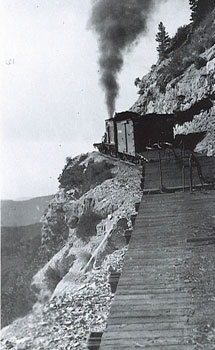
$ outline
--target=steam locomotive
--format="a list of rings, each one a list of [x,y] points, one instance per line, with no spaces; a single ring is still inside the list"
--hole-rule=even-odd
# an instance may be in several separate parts
[[[94,147],[103,153],[126,160],[134,162],[139,162],[142,158],[143,152],[149,147],[155,144],[166,143],[172,143],[174,139],[173,132],[173,127],[175,123],[174,114],[149,114],[141,116],[137,113],[129,111],[125,111],[127,112],[115,113],[113,117],[105,120],[105,133],[101,143],[94,143]]]

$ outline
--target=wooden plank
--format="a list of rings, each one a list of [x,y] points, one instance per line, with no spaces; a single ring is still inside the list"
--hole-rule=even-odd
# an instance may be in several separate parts
[[[107,327],[103,335],[100,350],[120,350],[144,348],[154,350],[192,350],[192,340],[199,323],[215,319],[214,296],[214,289],[209,290],[209,286],[213,286],[210,281],[214,278],[214,264],[202,266],[201,258],[213,262],[214,252],[214,247],[208,246],[195,246],[187,244],[187,239],[198,236],[202,230],[212,230],[214,226],[215,192],[213,191],[208,194],[199,192],[194,194],[185,193],[165,194],[165,198],[160,195],[145,197],[140,205],[138,215],[126,255],[124,267],[120,278],[114,300],[112,304]],[[194,264],[199,264],[199,268],[204,268],[205,273],[192,274]],[[207,345],[202,344],[203,348],[207,349]]]
[[[191,310],[191,308],[185,306],[179,309],[177,307],[165,309],[166,308],[160,309],[162,308],[147,308],[141,309],[140,307],[136,306],[132,308],[132,306],[128,307],[124,305],[124,308],[123,308],[119,306],[118,308],[116,304],[115,303],[115,307],[111,308],[111,312],[109,316],[110,318],[115,317],[120,318],[118,317],[129,318],[131,317],[138,318],[142,317],[143,319],[148,317],[152,317],[169,316],[180,316],[184,316],[188,315]]]
[[[103,333],[102,342],[103,343],[107,342],[106,343],[110,345],[115,345],[117,341],[118,342],[120,341],[121,346],[126,346],[130,345],[131,346],[135,344],[141,344],[142,348],[144,346],[146,347],[151,346],[150,345],[154,347],[160,345],[166,345],[164,346],[171,345],[179,345],[177,346],[184,345],[188,345],[190,339],[191,338],[182,336],[180,337],[170,337],[170,338],[158,336],[159,337],[144,338],[140,333],[139,337],[125,338],[120,338],[118,337],[110,339],[106,339],[105,333],[104,335]]]
[[[133,344],[128,344],[130,345],[123,344],[123,348],[120,343],[118,346],[115,342],[114,346],[107,343],[100,346],[100,350],[117,350],[121,349],[126,350],[137,350],[142,348],[146,349],[145,345],[143,348],[141,345],[142,344],[134,341]],[[152,350],[150,349],[157,350],[179,350],[178,345],[151,345],[153,346],[148,345],[147,347],[147,350]],[[189,346],[191,345],[180,345],[180,350],[189,350],[193,349]]]
[[[165,338],[166,340],[166,344],[171,343],[169,344],[174,344],[175,339],[179,338],[182,343],[182,339],[184,339],[189,331],[189,329],[183,328],[181,329],[166,329],[168,330],[163,329],[159,330],[159,329],[152,330],[146,331],[148,330],[134,330],[131,332],[119,330],[117,332],[109,329],[109,330],[105,337],[105,340],[112,340],[116,339],[117,341],[118,337],[120,337],[124,340],[129,339],[134,339],[138,338],[142,340],[142,342],[148,343],[149,338],[151,340],[155,339],[154,341],[156,344],[156,340],[159,343],[157,339],[159,337],[160,339]],[[131,336],[132,333],[132,338]]]
[[[111,325],[111,323],[108,327],[108,333],[115,332],[143,332],[149,332],[164,331],[170,332],[170,330],[180,330],[184,329],[184,322],[150,322],[152,323],[138,324],[129,324],[125,324]],[[196,326],[195,324],[191,325],[189,324],[186,328],[187,330],[192,331]]]

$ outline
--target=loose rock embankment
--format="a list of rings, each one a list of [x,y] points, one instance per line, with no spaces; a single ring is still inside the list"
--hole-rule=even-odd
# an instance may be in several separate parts
[[[108,160],[100,154],[94,152],[78,159],[83,171],[89,173],[88,163],[93,164],[94,170],[98,168],[102,170],[101,165],[103,161],[111,163],[111,177],[96,182],[86,191],[82,191],[81,185],[65,189],[61,188],[59,192],[50,203],[48,211],[44,215],[43,221],[44,225],[43,234],[50,239],[51,245],[45,241],[44,246],[50,254],[54,241],[59,250],[51,255],[50,260],[34,277],[32,286],[38,297],[38,302],[34,307],[33,312],[21,319],[15,321],[10,325],[2,330],[1,338],[2,350],[11,349],[28,350],[86,349],[86,339],[91,329],[96,330],[104,330],[112,298],[108,280],[109,270],[113,268],[119,271],[122,266],[125,250],[126,252],[124,233],[126,229],[132,227],[130,218],[135,211],[135,203],[140,201],[142,193],[140,188],[141,174],[141,167],[130,165],[118,160]],[[94,227],[82,224],[83,216],[90,212],[96,218]]]

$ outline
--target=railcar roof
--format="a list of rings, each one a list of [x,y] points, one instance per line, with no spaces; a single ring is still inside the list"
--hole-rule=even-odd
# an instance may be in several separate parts
[[[108,119],[106,119],[106,121],[110,120],[119,121],[128,120],[126,119],[136,120],[152,118],[161,118],[166,119],[175,117],[174,116],[174,114],[159,114],[153,113],[149,114],[141,115],[135,112],[129,111],[125,111],[123,112],[115,113],[114,116]]]

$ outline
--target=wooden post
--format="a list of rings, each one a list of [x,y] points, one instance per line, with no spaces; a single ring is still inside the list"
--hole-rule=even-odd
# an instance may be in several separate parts
[[[160,177],[160,190],[164,189],[163,188],[163,183],[162,172],[161,159],[160,148],[158,147],[159,162]]]
[[[185,146],[183,141],[183,153],[182,164],[183,162],[182,167],[182,176],[183,188],[183,192],[185,192]]]
[[[193,181],[192,166],[192,155],[191,153],[189,160],[190,175],[190,192],[192,192],[193,186]]]

